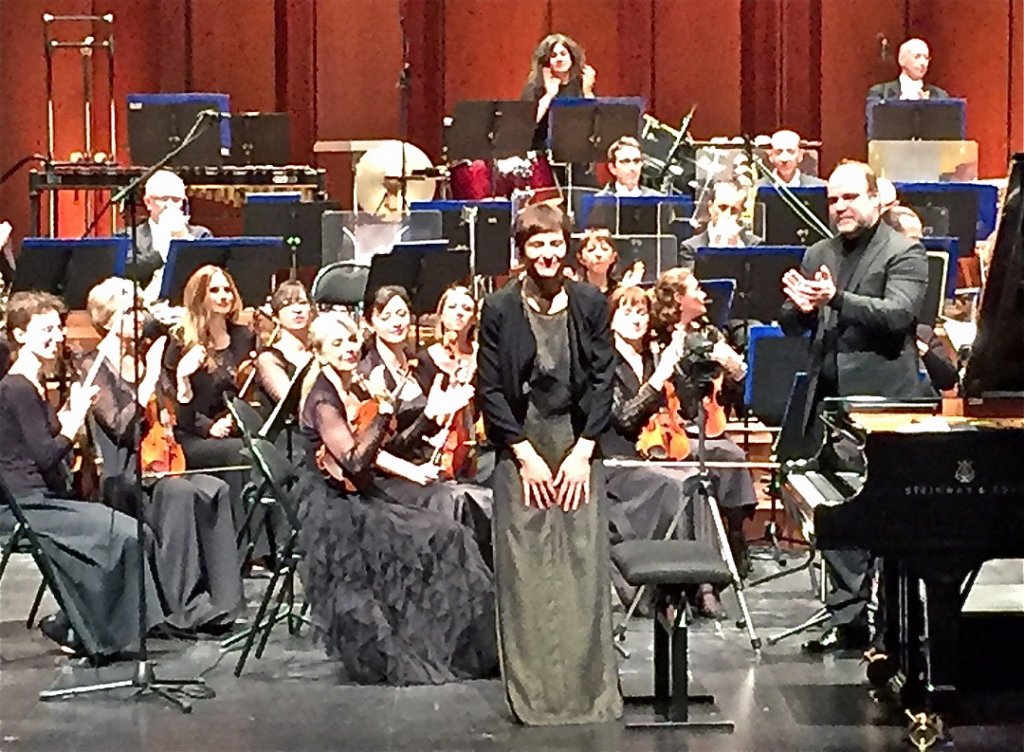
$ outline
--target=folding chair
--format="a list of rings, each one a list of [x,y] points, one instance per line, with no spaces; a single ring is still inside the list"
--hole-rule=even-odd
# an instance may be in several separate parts
[[[290,634],[296,634],[300,623],[308,623],[305,604],[296,614],[294,594],[295,574],[302,557],[298,549],[298,537],[301,525],[298,515],[300,500],[294,487],[298,479],[296,470],[281,450],[268,440],[251,437],[248,450],[258,473],[262,476],[266,490],[283,511],[290,527],[290,531],[280,550],[280,555],[250,628],[222,643],[224,649],[244,638],[242,651],[234,671],[236,677],[241,675],[248,657],[258,638],[255,654],[257,660],[262,657],[274,625],[287,618]],[[273,614],[268,614],[271,602],[277,594]]]
[[[34,600],[27,625],[30,629],[39,606],[44,589],[49,589],[60,610],[67,612],[59,587],[53,563],[45,552],[36,533],[28,519],[21,504],[37,496],[33,496],[17,499],[4,482],[0,479],[0,506],[6,505],[11,511],[16,523],[15,532],[5,548],[2,560],[0,560],[0,576],[6,567],[10,555],[20,540],[25,551],[31,555],[42,577],[42,582]],[[98,655],[97,646],[90,634],[85,633],[78,635],[82,642],[82,649],[89,658],[95,660]]]
[[[13,553],[32,554],[32,547],[28,535],[28,528],[20,521],[16,521],[15,525],[3,547],[2,556],[0,556],[0,579],[1,581]],[[45,578],[40,584],[35,596],[26,621],[26,629],[32,629],[42,599],[46,589],[46,583]]]

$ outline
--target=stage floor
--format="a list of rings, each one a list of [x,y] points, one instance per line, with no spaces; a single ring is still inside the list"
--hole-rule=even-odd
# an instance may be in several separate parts
[[[754,655],[746,636],[733,622],[699,622],[691,628],[691,671],[695,686],[718,696],[721,717],[735,721],[734,733],[679,731],[627,731],[619,723],[592,727],[524,728],[510,721],[499,681],[483,681],[437,687],[391,688],[340,686],[321,650],[307,636],[289,637],[282,625],[275,632],[266,657],[251,660],[240,680],[231,675],[238,652],[228,652],[221,660],[217,642],[154,642],[154,654],[162,678],[185,677],[203,673],[216,693],[215,699],[195,701],[193,713],[185,716],[159,700],[131,701],[129,691],[43,703],[36,694],[55,685],[122,678],[131,673],[132,663],[95,670],[74,669],[37,631],[27,632],[23,623],[39,579],[29,559],[16,555],[0,586],[0,747],[3,752],[70,750],[80,751],[277,750],[577,750],[581,752],[651,750],[763,751],[844,750],[863,752],[910,749],[901,717],[871,700],[858,656],[802,656],[798,636]],[[1013,691],[969,696],[959,725],[954,726],[955,749],[1000,752],[1024,749],[1024,693]],[[754,621],[762,640],[815,611],[806,571],[748,593]],[[651,622],[635,620],[625,641],[632,658],[622,661],[622,681],[626,693],[649,692]],[[991,564],[979,580],[980,592],[1019,603],[1024,577],[1021,561]],[[247,581],[247,591],[255,597],[266,581]],[[724,603],[735,615],[735,600],[727,593]],[[1019,643],[1005,648],[1019,652]]]

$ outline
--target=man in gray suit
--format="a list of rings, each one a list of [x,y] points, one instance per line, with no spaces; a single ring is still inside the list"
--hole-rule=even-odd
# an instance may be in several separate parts
[[[664,195],[655,190],[640,185],[640,181],[643,164],[643,156],[639,140],[630,136],[623,136],[616,140],[609,148],[607,152],[607,166],[614,180],[597,193],[598,195],[633,196],[657,196]]]
[[[913,38],[906,41],[900,46],[898,57],[901,73],[897,80],[874,85],[868,90],[867,101],[881,101],[893,99],[913,100],[928,99],[947,99],[950,95],[938,86],[924,84],[924,79],[930,63],[930,51],[923,39]]]
[[[903,236],[881,220],[876,176],[867,164],[845,160],[836,167],[827,184],[830,220],[838,235],[808,247],[799,270],[791,269],[781,279],[786,299],[778,320],[788,336],[812,332],[808,412],[806,421],[822,398],[830,396],[871,395],[895,400],[924,396],[916,344],[915,320],[926,291],[928,276],[927,256],[921,242]],[[868,553],[855,551],[823,552],[833,586],[825,603],[830,613],[830,625],[820,637],[803,645],[810,653],[866,646],[868,631],[866,608],[870,585]]]
[[[806,174],[799,169],[804,157],[804,152],[800,145],[801,140],[799,134],[791,130],[780,130],[772,135],[770,147],[767,152],[768,159],[772,166],[774,175],[778,180],[790,187],[824,186],[826,181],[816,176]],[[759,185],[776,185],[776,181],[766,177],[759,180]]]
[[[181,239],[188,240],[212,237],[211,231],[203,226],[189,224],[184,183],[179,176],[167,170],[160,170],[153,174],[145,183],[143,200],[149,215],[148,220],[136,226],[136,256],[127,268],[126,277],[137,280],[145,289],[146,300],[155,300],[159,290],[162,268],[166,262],[171,240]]]
[[[741,220],[747,198],[747,190],[732,181],[718,181],[712,187],[710,200],[708,204],[708,223],[703,231],[682,242],[679,248],[677,266],[693,270],[696,252],[700,247],[731,247],[740,248],[760,245],[764,240],[742,226]]]

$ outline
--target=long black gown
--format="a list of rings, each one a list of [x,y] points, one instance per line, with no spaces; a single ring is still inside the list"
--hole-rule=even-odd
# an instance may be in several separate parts
[[[164,478],[156,482],[147,495],[145,515],[156,541],[156,564],[162,591],[166,601],[167,623],[179,629],[192,629],[230,624],[238,615],[243,604],[243,593],[229,488],[223,480],[204,474],[191,474],[187,476]],[[104,453],[104,488],[133,484],[136,474],[137,411],[133,388],[106,360],[98,370],[95,383],[101,389],[92,411]],[[83,358],[81,369],[87,373],[95,358],[95,352]],[[106,503],[117,502],[107,497]]]
[[[238,324],[228,323],[229,343],[227,347],[214,353],[215,368],[211,370],[202,367],[190,377],[193,395],[191,402],[177,405],[175,437],[184,447],[189,468],[220,467],[239,464],[241,460],[242,442],[240,438],[216,438],[210,436],[210,429],[217,420],[227,414],[225,399],[239,395],[234,379],[238,367],[252,352],[255,342],[253,331]],[[182,345],[175,339],[168,344],[165,356],[165,369],[172,383],[175,383],[177,365],[185,353]]]
[[[340,466],[355,491],[334,480],[327,482],[318,470],[310,468],[303,477],[301,549],[305,552],[302,577],[315,628],[331,657],[339,661],[345,679],[356,683],[401,685],[438,683],[491,676],[497,668],[493,578],[468,530],[448,516],[431,510],[397,503],[375,491],[370,468],[387,432],[390,416],[379,416],[356,436],[348,423],[344,404],[331,382],[322,373],[313,384],[301,413],[301,427],[315,451],[322,447]]]
[[[190,403],[177,405],[174,436],[184,449],[187,465],[191,469],[210,469],[248,464],[242,453],[243,441],[235,435],[224,438],[211,437],[210,430],[213,424],[227,413],[226,400],[239,395],[235,377],[238,367],[252,353],[255,343],[255,336],[251,330],[238,324],[228,323],[229,343],[227,347],[214,353],[215,367],[211,370],[201,368],[189,378],[194,396]],[[224,472],[216,474],[229,484],[236,528],[240,528],[245,516],[242,493],[247,475],[241,472]],[[168,345],[164,360],[165,371],[172,384],[176,383],[176,368],[184,353],[182,345],[173,338]]]
[[[67,498],[66,465],[73,444],[61,435],[56,413],[28,379],[18,374],[9,374],[0,381],[0,476],[17,501],[55,570],[57,596],[72,627],[89,655],[106,656],[138,650],[139,612],[139,564],[146,548],[137,538],[135,520],[106,506]],[[152,559],[143,565],[146,608],[144,622],[148,628],[164,622],[160,595],[151,567]],[[15,517],[7,506],[0,508],[0,528],[13,529]]]

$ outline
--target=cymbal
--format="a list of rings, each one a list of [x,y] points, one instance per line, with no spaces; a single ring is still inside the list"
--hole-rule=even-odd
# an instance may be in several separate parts
[[[432,169],[432,163],[425,153],[414,145],[394,140],[386,142],[362,155],[355,168],[355,193],[359,208],[366,212],[397,221],[412,202],[432,200],[435,192],[435,178],[424,176],[424,172]]]

